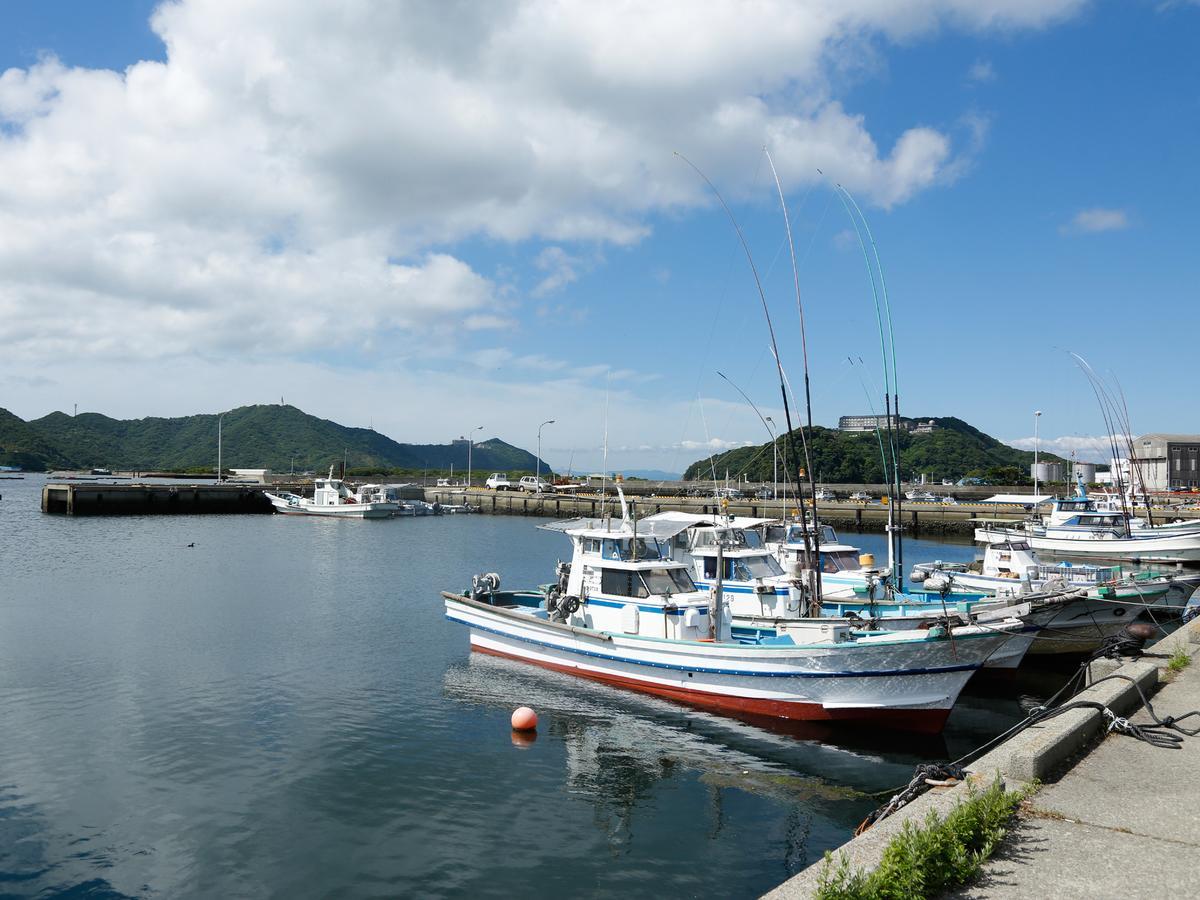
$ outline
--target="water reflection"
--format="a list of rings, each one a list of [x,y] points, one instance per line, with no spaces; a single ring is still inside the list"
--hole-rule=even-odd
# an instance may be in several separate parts
[[[872,772],[870,780],[882,789],[907,780],[915,761],[945,756],[945,742],[898,749],[890,737],[858,732],[850,742],[840,733],[837,745],[820,740],[833,732],[775,720],[756,722],[726,717],[483,654],[472,654],[463,663],[449,666],[443,680],[446,698],[490,709],[502,718],[516,705],[530,705],[538,712],[542,739],[561,747],[565,789],[593,804],[593,826],[603,834],[612,853],[622,852],[637,829],[639,812],[645,809],[648,817],[656,799],[680,781],[695,780],[704,785],[703,831],[711,841],[723,832],[731,792],[756,796],[786,808],[784,856],[790,867],[807,858],[814,816],[824,819],[863,816],[876,802],[862,790],[864,769]],[[698,830],[700,822],[692,822],[688,830]]]

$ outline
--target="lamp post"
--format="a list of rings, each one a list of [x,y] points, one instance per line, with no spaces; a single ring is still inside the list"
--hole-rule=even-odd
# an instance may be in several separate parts
[[[478,426],[469,430],[468,435],[469,442],[468,449],[468,469],[467,490],[472,486],[472,462],[473,440],[473,435],[474,431],[482,430],[484,426]]]
[[[1036,509],[1036,498],[1038,495],[1038,477],[1039,443],[1039,422],[1042,412],[1039,410],[1034,412],[1035,420],[1035,445],[1034,476],[1034,485],[1035,507]]]
[[[774,422],[772,416],[765,416],[765,422],[768,423],[768,429],[772,436],[773,452],[773,469],[772,492],[772,500],[777,500],[777,438],[774,426]]]
[[[547,420],[539,425],[537,432],[537,454],[535,470],[536,470],[535,483],[540,486],[537,488],[540,490],[541,435],[542,429],[545,425],[551,424],[555,424],[555,420]]]
[[[222,436],[223,414],[218,415],[218,455],[217,478],[217,483],[219,484],[223,481],[222,472]]]

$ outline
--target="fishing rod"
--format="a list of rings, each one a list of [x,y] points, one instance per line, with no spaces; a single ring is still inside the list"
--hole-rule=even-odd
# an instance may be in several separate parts
[[[904,586],[903,567],[903,547],[900,532],[901,499],[899,461],[899,410],[898,393],[895,397],[895,419],[893,419],[892,390],[895,380],[894,338],[890,314],[890,306],[886,299],[886,286],[880,273],[880,288],[876,287],[876,274],[871,264],[863,234],[864,229],[874,247],[874,240],[864,216],[851,195],[840,183],[834,183],[833,187],[854,227],[867,270],[873,298],[881,347],[884,377],[885,427],[892,464],[890,473],[885,469],[889,495],[888,534],[889,563],[892,570],[894,582],[901,592]],[[889,341],[885,336],[880,298],[880,289],[885,291],[884,305],[887,309],[888,335],[892,335],[891,344],[891,372],[889,373]],[[875,258],[878,266],[878,254],[876,249]],[[825,175],[819,168],[817,173]]]
[[[723,373],[718,370],[716,373],[738,392],[756,414],[774,441],[775,437],[767,423],[766,419],[758,408],[743,390],[735,383]],[[738,474],[740,476],[748,471],[750,466],[761,456],[765,455],[765,447],[760,452],[745,465],[741,469]]]
[[[809,363],[808,358],[804,311],[802,302],[794,244],[786,202],[779,177],[769,150],[765,146],[763,150],[769,164],[775,181],[784,219],[788,247],[792,264],[794,285],[799,321],[802,353],[807,430],[811,434],[813,430]],[[810,494],[812,502],[812,527],[815,535],[820,535],[819,520],[816,497],[816,481],[808,446],[807,438],[804,439],[804,447],[806,467],[809,478]],[[816,601],[819,606],[821,600],[819,559],[813,557],[811,561],[814,569],[818,571]],[[803,501],[800,505],[803,527]],[[819,537],[816,542],[819,551]]]
[[[1078,366],[1087,378],[1100,407],[1101,414],[1107,430],[1112,460],[1119,459],[1119,447],[1117,439],[1116,430],[1120,422],[1114,423],[1116,411],[1110,407],[1113,401],[1106,388],[1087,360],[1078,354],[1070,352]],[[1120,499],[1122,513],[1125,517],[1126,533],[1130,534],[1130,524],[1131,512],[1127,504],[1124,481],[1119,468],[1115,475],[1115,481]],[[1132,478],[1134,462],[1130,448],[1130,473]],[[1133,489],[1131,484],[1129,490]]]
[[[734,228],[749,263],[767,323],[773,354],[775,358],[787,427],[787,435],[785,439],[785,460],[788,464],[785,468],[789,483],[791,478],[791,466],[796,463],[792,435],[793,428],[783,368],[780,360],[775,333],[761,281],[748,244],[736,219],[723,197],[708,177],[684,155],[675,150],[675,155],[689,165],[708,186],[720,203]],[[817,560],[808,529],[802,529],[804,533],[806,554],[809,560]],[[819,598],[821,585],[819,567],[815,567],[816,575],[816,597]]]
[[[900,457],[899,453],[900,435],[899,429],[900,417],[898,374],[895,349],[894,330],[889,299],[883,270],[876,242],[868,221],[854,198],[844,186],[839,185],[843,194],[848,198],[861,220],[870,242],[883,298],[885,316],[887,323],[888,347],[891,360],[892,405],[895,417],[895,441],[893,451],[893,462],[896,492],[895,497],[897,523],[901,521],[903,496],[901,488]],[[897,537],[897,561],[898,569],[894,576],[899,590],[903,591],[904,586],[903,563],[903,547],[902,532]]]

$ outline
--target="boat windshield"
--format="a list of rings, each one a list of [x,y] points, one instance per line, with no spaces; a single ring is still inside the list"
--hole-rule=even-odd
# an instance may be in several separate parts
[[[608,595],[639,598],[646,598],[650,596],[669,596],[674,594],[696,591],[695,586],[688,573],[682,568],[657,568],[642,571],[619,569],[604,569],[601,574],[601,591]]]
[[[723,578],[736,581],[750,581],[756,578],[767,578],[784,574],[783,569],[773,556],[765,554],[760,556],[744,557],[725,557]],[[704,573],[706,579],[715,579],[717,570],[715,556],[704,557]]]
[[[826,573],[832,573],[844,571],[856,571],[861,568],[856,550],[842,550],[840,551],[821,551],[822,571]]]
[[[683,568],[672,568],[668,569],[651,569],[640,572],[646,590],[653,595],[670,595],[676,593],[682,593],[696,591],[695,586],[689,574]]]
[[[669,557],[669,551],[664,554],[664,549],[655,538],[640,538],[635,539],[629,538],[614,539],[584,538],[582,544],[582,550],[587,553],[598,553],[605,559],[627,561],[635,559],[642,560],[655,560]]]
[[[804,546],[806,534],[810,535],[811,540],[812,530],[798,525],[789,526],[786,543]],[[829,526],[821,526],[820,542],[834,542],[837,536]]]

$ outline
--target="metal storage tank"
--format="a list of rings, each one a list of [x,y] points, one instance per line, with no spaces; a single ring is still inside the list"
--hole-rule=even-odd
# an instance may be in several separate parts
[[[1074,469],[1073,481],[1077,481],[1081,478],[1085,484],[1095,483],[1097,474],[1096,468],[1096,464],[1085,462],[1075,462]]]
[[[1058,462],[1040,462],[1035,465],[1031,465],[1031,477],[1035,477],[1039,482],[1061,482],[1065,480],[1064,476],[1065,472],[1063,464]]]

